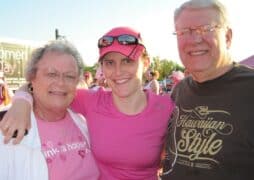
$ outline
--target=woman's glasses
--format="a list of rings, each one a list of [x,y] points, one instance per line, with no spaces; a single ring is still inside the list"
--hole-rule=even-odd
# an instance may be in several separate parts
[[[137,44],[143,45],[141,40],[132,35],[121,35],[117,36],[103,36],[103,37],[99,39],[98,43],[98,47],[101,48],[109,46],[113,44],[114,40],[117,40],[119,44],[124,45],[139,45]]]

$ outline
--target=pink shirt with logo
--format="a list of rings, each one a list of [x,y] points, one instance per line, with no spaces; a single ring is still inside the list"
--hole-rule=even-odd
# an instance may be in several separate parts
[[[99,175],[98,169],[93,156],[92,155],[88,141],[74,122],[68,112],[66,117],[60,121],[50,122],[44,121],[37,118],[37,123],[41,141],[42,149],[44,156],[47,162],[49,173],[49,180],[94,180],[98,179]]]
[[[147,90],[148,103],[147,107],[140,113],[135,115],[127,115],[120,112],[117,109],[114,105],[112,99],[112,93],[109,91],[105,91],[101,89],[97,91],[78,90],[77,95],[72,105],[73,110],[80,113],[86,117],[90,134],[91,143],[91,147],[98,164],[101,173],[100,180],[117,180],[121,179],[132,180],[156,180],[160,159],[160,155],[169,119],[174,107],[174,104],[169,96],[159,96]]]

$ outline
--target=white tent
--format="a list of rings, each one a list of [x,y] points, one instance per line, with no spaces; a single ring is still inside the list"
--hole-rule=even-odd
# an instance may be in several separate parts
[[[241,61],[240,60],[240,64],[248,65],[249,66],[254,68],[254,55],[249,57],[248,58]]]

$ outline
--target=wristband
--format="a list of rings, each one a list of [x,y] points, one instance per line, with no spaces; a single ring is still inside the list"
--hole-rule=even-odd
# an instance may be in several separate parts
[[[13,102],[17,99],[22,99],[28,102],[32,108],[33,102],[33,98],[31,94],[27,92],[21,91],[16,91],[13,97],[12,98],[12,102]]]

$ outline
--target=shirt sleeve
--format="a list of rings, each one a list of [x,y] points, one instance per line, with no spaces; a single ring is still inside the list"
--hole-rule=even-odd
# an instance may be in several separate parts
[[[74,112],[82,114],[84,116],[86,116],[86,108],[88,103],[85,102],[87,102],[89,98],[88,99],[89,95],[89,90],[85,89],[78,89],[76,93],[76,95],[71,105],[71,108]]]

